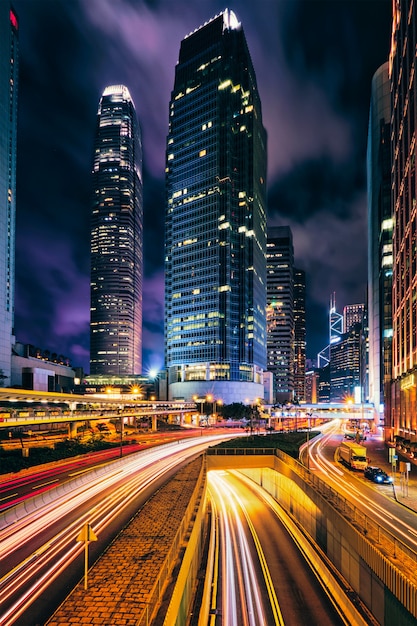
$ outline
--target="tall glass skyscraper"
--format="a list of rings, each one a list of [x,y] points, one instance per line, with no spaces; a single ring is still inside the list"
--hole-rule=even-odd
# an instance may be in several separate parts
[[[13,8],[8,1],[2,1],[0,5],[0,248],[2,252],[0,256],[0,372],[6,385],[10,385],[11,367],[11,352],[14,341],[14,298],[15,276],[15,227],[16,205],[16,156],[17,134],[18,59],[18,18]]]
[[[93,192],[91,226],[91,279],[90,374],[95,375],[106,375],[123,376],[141,373],[142,361],[142,295],[143,273],[143,205],[142,182],[142,150],[141,135],[134,104],[128,89],[121,84],[105,88],[99,103],[94,147],[93,170]]]
[[[170,107],[166,160],[166,189],[167,197],[165,254],[165,347],[170,399],[204,397],[208,394],[227,403],[236,402],[252,403],[263,396],[262,372],[266,367],[266,135],[262,122],[261,106],[253,67],[242,27],[232,11],[225,10],[185,38],[181,43]]]

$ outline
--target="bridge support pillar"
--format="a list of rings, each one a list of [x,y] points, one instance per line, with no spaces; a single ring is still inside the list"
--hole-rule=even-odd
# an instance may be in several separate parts
[[[182,411],[180,414],[180,426],[183,426],[184,424],[185,416],[184,418],[184,414]]]
[[[70,439],[73,439],[77,437],[77,422],[70,422],[68,425],[68,434]]]
[[[157,430],[157,417],[156,415],[152,415],[151,421],[152,419],[151,426],[151,430],[154,432],[158,431]]]

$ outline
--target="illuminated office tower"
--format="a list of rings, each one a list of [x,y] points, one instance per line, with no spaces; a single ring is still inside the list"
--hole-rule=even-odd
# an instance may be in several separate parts
[[[388,61],[375,72],[372,82],[368,132],[367,161],[368,229],[368,315],[369,337],[369,399],[373,404],[378,413],[384,408],[384,414],[387,438],[391,437],[390,426],[390,405],[392,362],[392,321],[393,227],[391,196],[391,143],[390,138],[391,96]]]
[[[142,294],[143,272],[143,216],[142,193],[142,152],[141,135],[133,101],[128,89],[121,84],[105,88],[99,103],[94,147],[93,168],[93,190],[91,232],[91,312],[90,335],[90,374],[95,375],[107,375],[122,376],[141,374],[142,352]]]
[[[16,160],[17,126],[18,70],[18,18],[13,8],[8,1],[2,1],[0,5],[0,247],[2,252],[0,259],[0,374],[5,385],[10,387],[12,346],[14,342],[14,299],[15,277],[15,226],[16,204]]]
[[[265,259],[266,237],[266,134],[262,123],[261,106],[253,67],[242,27],[232,11],[225,10],[182,40],[170,104],[166,159],[165,316],[165,351],[169,382],[169,398],[174,399],[212,396],[226,403],[237,402],[253,403],[263,396],[262,373],[266,366],[266,274]]]
[[[288,226],[268,228],[267,249],[267,353],[268,369],[273,375],[274,401],[279,403],[292,402],[294,398],[294,341],[295,337],[294,330],[294,257],[292,233]]]
[[[344,332],[344,324],[343,315],[337,312],[336,305],[336,300],[335,293],[333,293],[330,298],[329,321],[329,343],[331,347],[331,345],[339,342]]]
[[[409,0],[398,1],[394,3],[392,42],[390,57],[390,70],[392,113],[391,122],[392,162],[391,179],[392,183],[393,233],[393,281],[392,304],[393,328],[392,358],[393,362],[391,398],[391,436],[397,435],[413,442],[417,440],[417,201],[415,156],[417,100],[416,83],[416,55],[415,48],[417,24],[416,3]]]

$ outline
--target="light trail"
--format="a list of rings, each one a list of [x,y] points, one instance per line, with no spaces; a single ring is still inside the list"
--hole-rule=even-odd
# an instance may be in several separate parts
[[[275,625],[283,625],[282,617],[262,547],[245,505],[235,490],[227,483],[222,472],[209,472],[209,490],[216,524],[221,527],[222,591],[221,597],[222,607],[222,623],[232,626],[263,626],[271,623],[271,613]],[[255,548],[260,567],[260,573],[252,557]],[[212,608],[215,603],[215,597],[218,592],[216,583],[213,587]],[[269,601],[268,607],[264,605],[265,587]],[[217,575],[213,579],[217,581]]]
[[[348,501],[354,504],[358,510],[390,533],[393,539],[397,538],[412,550],[417,552],[417,539],[415,526],[409,524],[394,513],[378,503],[366,493],[372,486],[368,485],[363,490],[364,484],[360,482],[360,489],[350,480],[340,480],[344,478],[358,479],[354,472],[343,470],[336,465],[336,461],[331,462],[324,456],[324,451],[330,440],[340,429],[340,424],[338,420],[334,420],[326,430],[326,434],[310,443],[310,463],[314,463],[316,468],[324,476],[323,480],[329,484]],[[378,486],[378,493],[383,494],[384,487]],[[315,456],[312,455],[315,450]]]
[[[47,592],[48,588],[84,550],[83,544],[76,542],[77,535],[87,521],[98,536],[145,490],[157,479],[170,471],[193,455],[201,452],[210,444],[229,437],[218,436],[200,437],[149,449],[128,457],[110,466],[108,474],[95,477],[87,484],[79,484],[79,479],[68,481],[66,493],[39,507],[13,523],[6,525],[3,518],[3,528],[0,532],[0,559],[12,558],[16,551],[26,550],[27,555],[0,578],[0,605],[3,609],[0,615],[0,625],[10,626],[29,609],[31,604],[43,594]],[[37,539],[41,532],[44,540],[36,545]],[[58,524],[60,529],[54,532]]]

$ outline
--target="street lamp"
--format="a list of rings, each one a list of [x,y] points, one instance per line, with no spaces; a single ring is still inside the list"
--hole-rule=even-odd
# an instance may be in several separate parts
[[[307,468],[309,471],[310,467],[309,447],[310,439],[310,426],[311,422],[310,422],[312,414],[308,412],[306,413],[307,417]]]
[[[199,398],[196,394],[195,396],[194,394],[193,399],[196,404],[199,403],[200,405],[200,419],[202,414],[203,408],[204,398]],[[199,424],[196,425],[199,426]]]
[[[120,415],[120,458],[122,458],[123,454],[123,443],[124,427],[123,408],[119,407],[118,411]]]

